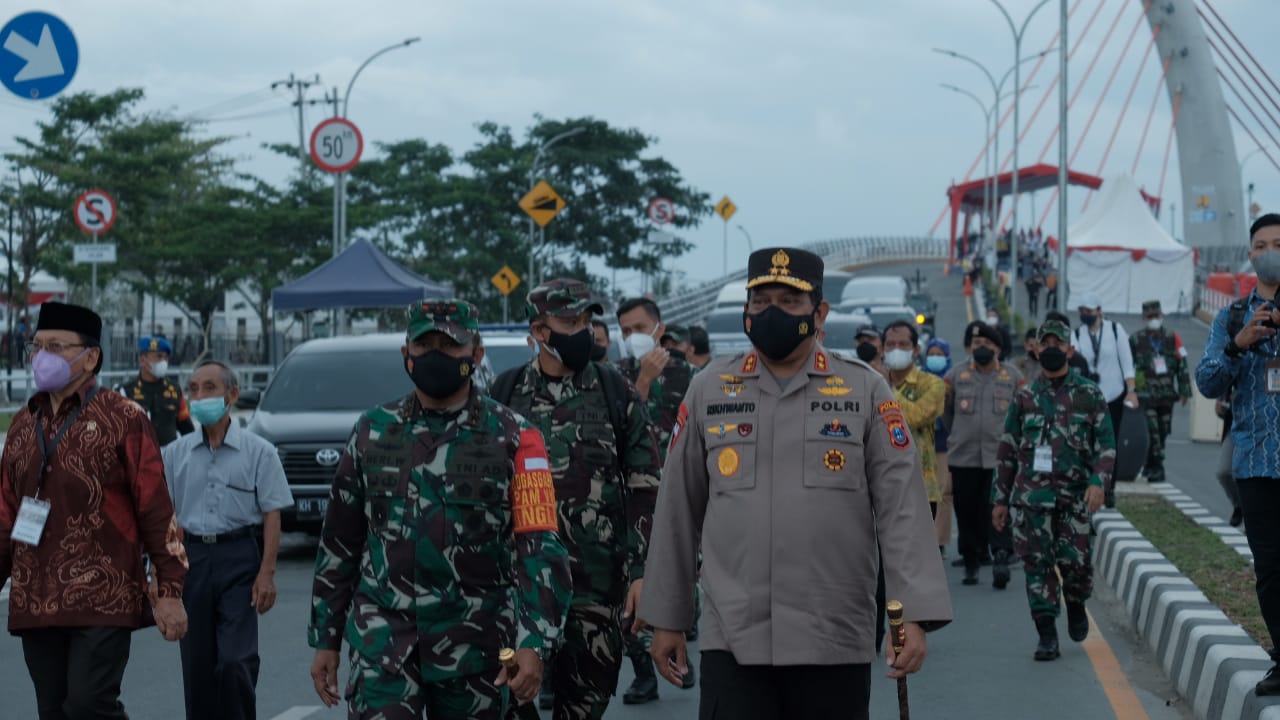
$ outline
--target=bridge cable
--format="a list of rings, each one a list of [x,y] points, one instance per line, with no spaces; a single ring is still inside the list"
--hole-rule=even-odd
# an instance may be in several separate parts
[[[1160,77],[1155,89],[1148,115],[1135,156],[1130,175],[1136,177],[1138,166],[1142,157],[1143,150],[1159,99],[1164,88],[1168,70],[1173,56],[1172,52],[1164,61]]]
[[[1138,17],[1114,66],[1076,143],[1068,160],[1068,169],[1075,165],[1077,157],[1084,145],[1100,110],[1108,95],[1116,77],[1126,57],[1139,30],[1144,22],[1152,0],[1146,0],[1142,14]],[[1055,186],[1040,218],[1035,227],[1041,227],[1047,219],[1051,210],[1059,198],[1060,189]],[[1123,111],[1116,125],[1117,131],[1124,116]],[[1126,111],[1128,101],[1126,98]]]
[[[1182,89],[1175,94],[1173,105],[1173,110],[1168,133],[1157,195],[1163,198],[1163,193],[1168,165],[1171,152],[1173,139],[1175,135],[1177,120],[1179,113],[1182,94]]]
[[[1268,81],[1277,92],[1280,92],[1280,88],[1267,72],[1264,66],[1260,63],[1256,59],[1244,44],[1220,15],[1208,0],[1200,0],[1210,11],[1235,42],[1253,62],[1259,71]]]
[[[987,151],[994,139],[994,133],[999,131],[1012,114],[1012,105],[1010,105],[998,120],[997,126],[992,135],[988,136],[986,144],[982,148],[964,176],[962,183],[970,180],[977,167],[982,161]],[[934,235],[950,209],[949,203],[945,203],[940,213],[931,227],[928,233],[930,237]],[[1030,84],[1048,57],[1047,53],[1039,59],[1028,76],[1026,84]],[[1073,16],[1084,0],[1074,0],[1068,11],[1068,19]],[[1057,44],[1060,34],[1060,30],[1055,32],[1045,49],[1046,52]],[[994,174],[998,177],[998,169]]]
[[[1227,106],[1227,110],[1239,125],[1254,142],[1257,147],[1268,159],[1277,170],[1280,170],[1280,164],[1273,158],[1272,158],[1265,145],[1263,145],[1248,127],[1232,107]]]
[[[1095,175],[1101,176],[1104,170],[1128,110],[1131,106],[1135,93],[1153,54],[1157,39],[1162,26],[1158,25],[1154,29],[1149,42],[1130,88],[1125,99],[1120,116],[1115,125]],[[1082,210],[1087,209],[1088,205],[1094,194],[1091,192],[1086,195]],[[1148,8],[1150,4],[1150,0],[1148,0]]]
[[[1267,127],[1252,107],[1245,101],[1240,92],[1221,70],[1219,67],[1217,73],[1222,81],[1232,92],[1259,125],[1262,130],[1266,134],[1273,144],[1280,146],[1280,143]],[[1263,152],[1271,159],[1269,154],[1264,148]],[[1275,166],[1275,160],[1271,161]],[[1279,165],[1276,169],[1280,169]],[[1228,104],[1228,109],[1231,109]]]
[[[1045,90],[1041,99],[1017,136],[1017,141],[1020,145],[1029,133],[1036,119],[1045,106],[1048,100],[1055,95],[1055,91],[1061,81],[1061,72],[1058,72]],[[1083,41],[1088,34],[1097,18],[1109,0],[1101,0],[1094,12],[1089,19],[1073,47],[1068,52],[1067,58],[1069,62],[1084,44]],[[1016,203],[1018,199],[1013,198],[1008,211],[1004,214],[1004,218],[996,227],[1002,232],[1012,216],[1012,203]],[[1013,153],[1011,149],[1005,159],[999,166],[997,170],[997,176],[1012,162]],[[1068,111],[1075,100],[1074,96],[1068,103]]]
[[[1250,85],[1240,73],[1236,66],[1232,64],[1230,60],[1219,46],[1206,36],[1206,41],[1212,49],[1226,66],[1230,69],[1233,74],[1274,125],[1280,128],[1280,123]],[[1219,75],[1224,77],[1220,65],[1216,68]],[[1232,55],[1236,58],[1237,62],[1241,62],[1237,56],[1235,56],[1234,51],[1228,48]],[[1276,105],[1274,100],[1269,97],[1267,98],[1280,110],[1280,105]],[[1250,74],[1253,79],[1255,84],[1258,84],[1256,79]],[[1242,97],[1241,102],[1245,102]],[[1247,68],[1244,69],[1248,72]],[[1265,95],[1265,89],[1263,91]]]

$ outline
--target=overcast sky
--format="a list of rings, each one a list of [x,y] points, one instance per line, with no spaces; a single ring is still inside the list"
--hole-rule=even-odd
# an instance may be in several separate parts
[[[728,194],[740,209],[730,224],[731,267],[745,264],[744,226],[758,247],[848,236],[926,234],[939,216],[948,184],[962,179],[981,147],[983,117],[974,101],[938,87],[950,82],[989,98],[990,87],[977,69],[929,51],[940,46],[972,55],[1000,74],[1014,58],[1010,32],[995,7],[983,0],[630,0],[561,0],[555,3],[470,0],[253,0],[117,0],[109,3],[45,0],[38,6],[70,22],[81,46],[80,67],[71,89],[104,92],[119,86],[143,86],[148,107],[210,119],[209,132],[237,136],[231,149],[250,171],[279,182],[289,166],[257,148],[263,142],[297,142],[297,119],[286,90],[269,91],[270,84],[294,74],[344,88],[356,68],[370,53],[409,36],[421,36],[422,42],[381,57],[362,74],[351,96],[350,118],[362,128],[366,143],[421,137],[464,151],[476,141],[475,123],[489,119],[523,131],[536,112],[554,118],[590,115],[655,136],[657,152],[675,164],[690,183],[718,198]],[[1141,15],[1142,0],[1084,0],[1072,23],[1076,35],[1100,2],[1104,7],[1071,68],[1073,89],[1118,13],[1118,28],[1072,111],[1073,143],[1098,99],[1122,44]],[[1272,37],[1280,12],[1275,0],[1213,0],[1216,7],[1275,78],[1280,71],[1280,49]],[[1094,173],[1151,33],[1144,22],[1074,168]],[[1103,176],[1129,171],[1160,74],[1154,57],[1145,71]],[[694,280],[720,274],[723,223],[715,217],[687,235],[698,248],[680,264]],[[1138,184],[1157,192],[1171,110],[1162,88],[1155,119],[1135,176]],[[14,135],[32,136],[45,106],[5,96],[0,101],[0,150],[12,151]],[[1265,208],[1280,204],[1280,174],[1257,155],[1245,167]],[[1022,165],[1037,161],[1056,119],[1056,91],[1022,145]],[[1045,49],[1057,28],[1057,1],[1038,13],[1028,31],[1023,54]],[[1046,66],[1024,98],[1024,124],[1057,70]],[[1175,145],[1163,197],[1181,205]],[[1036,3],[1032,0],[1004,0],[1019,19]],[[1242,156],[1255,146],[1237,129],[1236,148]],[[323,114],[319,107],[306,116],[307,134]],[[1036,197],[1037,218],[1049,196]],[[522,258],[500,259],[522,269]],[[1069,210],[1079,212],[1079,192]],[[1046,161],[1056,164],[1056,145]]]

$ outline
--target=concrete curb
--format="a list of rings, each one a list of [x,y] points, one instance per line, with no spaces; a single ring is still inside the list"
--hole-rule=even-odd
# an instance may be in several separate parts
[[[1254,695],[1254,686],[1272,665],[1269,655],[1223,613],[1116,510],[1102,510],[1095,515],[1093,525],[1097,535],[1093,555],[1096,576],[1104,579],[1126,606],[1134,627],[1199,720],[1280,720],[1280,697],[1261,698]],[[1169,497],[1182,494],[1175,487],[1160,493]]]

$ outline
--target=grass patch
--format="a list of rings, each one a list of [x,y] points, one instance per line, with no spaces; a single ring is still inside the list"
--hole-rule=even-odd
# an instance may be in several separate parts
[[[1197,524],[1162,498],[1120,495],[1117,499],[1117,508],[1152,544],[1234,622],[1242,626],[1255,641],[1264,645],[1270,641],[1259,607],[1256,593],[1254,572],[1249,562],[1220,540],[1215,533]]]
[[[6,432],[8,431],[14,416],[9,413],[0,413],[0,432]]]

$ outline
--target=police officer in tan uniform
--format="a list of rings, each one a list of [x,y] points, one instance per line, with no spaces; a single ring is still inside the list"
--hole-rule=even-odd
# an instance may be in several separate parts
[[[823,261],[814,254],[791,248],[771,248],[751,254],[743,326],[754,347],[750,352],[714,359],[693,380],[677,418],[659,494],[638,617],[656,629],[651,651],[660,673],[676,686],[689,671],[684,631],[693,621],[699,547],[704,608],[701,623],[702,718],[841,720],[867,717],[875,627],[875,594],[878,554],[882,554],[888,597],[904,602],[908,641],[900,655],[886,647],[892,678],[920,670],[926,654],[925,632],[951,620],[951,608],[916,449],[901,408],[883,377],[866,364],[829,353],[816,340],[830,308],[822,299]]]

